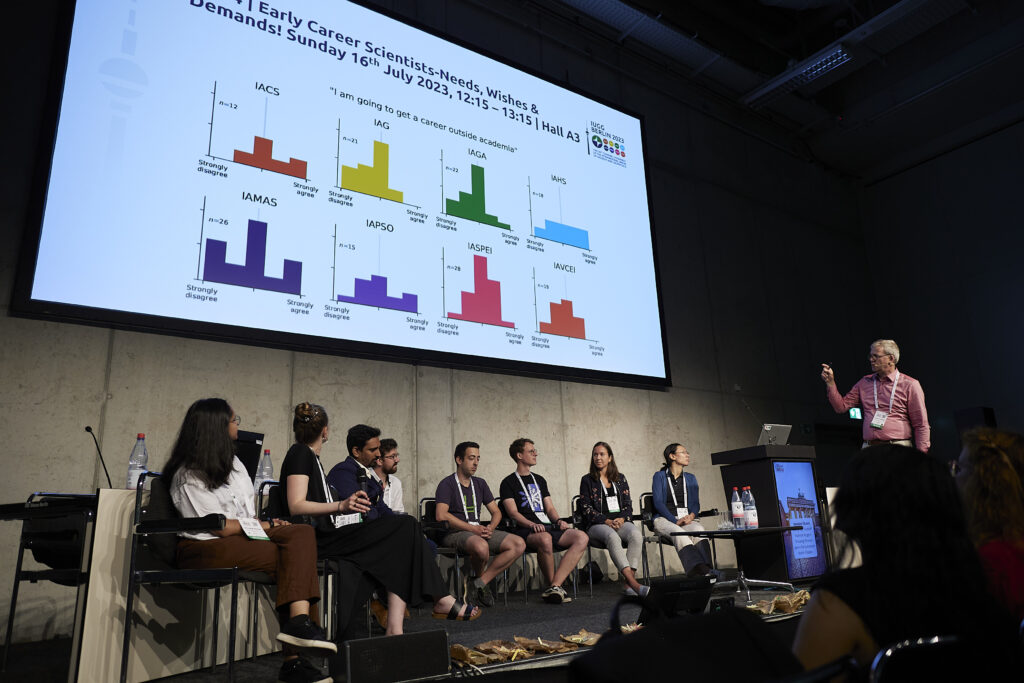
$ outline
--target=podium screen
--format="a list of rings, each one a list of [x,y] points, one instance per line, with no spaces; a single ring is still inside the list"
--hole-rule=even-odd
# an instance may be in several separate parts
[[[821,523],[821,512],[812,461],[793,461],[775,460],[772,464],[781,521],[781,526],[802,526],[802,529],[783,534],[785,556],[789,579],[794,580],[814,578],[825,573],[827,566]]]

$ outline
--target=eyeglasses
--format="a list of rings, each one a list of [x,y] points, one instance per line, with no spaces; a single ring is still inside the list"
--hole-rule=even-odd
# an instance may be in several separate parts
[[[235,423],[233,424],[240,425],[241,423],[241,416],[236,414],[236,415],[229,420],[230,423]]]
[[[400,454],[398,453],[393,453],[395,454],[386,455],[381,457],[381,459],[384,459],[396,461],[400,459]]]

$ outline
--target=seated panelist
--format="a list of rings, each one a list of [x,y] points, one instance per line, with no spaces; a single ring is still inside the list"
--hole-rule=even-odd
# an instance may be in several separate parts
[[[276,600],[281,626],[277,639],[283,643],[285,659],[279,680],[303,682],[327,681],[313,665],[299,655],[299,647],[337,652],[337,648],[310,619],[310,605],[319,601],[319,585],[316,566],[316,539],[311,527],[279,521],[259,522],[256,517],[253,486],[245,467],[233,454],[240,420],[224,399],[210,398],[196,401],[187,411],[168,462],[163,470],[175,507],[184,518],[221,514],[227,518],[224,529],[207,532],[182,532],[177,549],[177,566],[188,569],[232,567],[270,573],[278,583]]]
[[[435,515],[437,522],[447,522],[450,532],[442,539],[442,544],[469,555],[475,578],[471,587],[472,599],[485,606],[492,606],[495,598],[487,585],[525,552],[525,542],[521,537],[496,529],[503,516],[485,480],[475,476],[480,460],[479,444],[469,441],[457,445],[454,452],[456,472],[439,483],[435,495],[436,504]],[[485,525],[480,514],[485,507],[490,514],[490,521]],[[492,552],[495,556],[488,565],[488,560]]]

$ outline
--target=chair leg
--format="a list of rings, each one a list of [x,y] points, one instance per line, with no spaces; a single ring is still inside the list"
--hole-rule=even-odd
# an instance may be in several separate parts
[[[231,600],[229,620],[229,638],[227,660],[227,681],[230,683],[233,679],[233,668],[237,622],[238,582],[237,567],[232,580],[231,591]]]
[[[529,579],[528,574],[527,557],[527,553],[524,552],[522,556],[523,572],[524,594],[524,603],[528,603],[528,587]]]
[[[130,639],[130,632],[133,613],[133,607],[135,588],[134,578],[130,573],[128,587],[124,620],[125,620],[123,636],[121,665],[120,676],[120,683],[126,683],[127,675],[128,658]]]
[[[251,635],[252,639],[251,646],[251,661],[255,661],[257,655],[259,622],[258,615],[259,591],[259,587],[254,581],[251,585],[250,613],[251,615]]]
[[[219,610],[220,604],[220,588],[213,589],[214,595],[214,615],[212,639],[213,651],[212,657],[211,672],[215,671],[217,665],[218,655]]]
[[[593,576],[592,553],[590,548],[588,545],[587,552],[587,557],[588,577],[590,593],[590,597],[593,598]]]
[[[659,550],[661,562],[662,572],[662,578],[665,579],[667,575],[666,571],[666,567],[664,557],[664,544],[659,541]]]
[[[14,576],[14,584],[12,589],[9,615],[6,633],[6,638],[2,658],[2,664],[0,664],[0,671],[6,671],[7,662],[9,649],[12,639],[16,605],[19,591],[20,581],[20,575],[23,561],[24,549],[24,543],[22,540],[19,544],[18,556]]]

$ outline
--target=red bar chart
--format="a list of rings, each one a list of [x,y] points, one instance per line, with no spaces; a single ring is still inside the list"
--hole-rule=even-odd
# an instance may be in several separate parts
[[[461,313],[450,312],[446,315],[450,318],[510,328],[515,327],[514,323],[502,320],[501,307],[501,286],[499,281],[488,279],[488,261],[486,257],[474,254],[474,292],[463,291],[461,295],[462,309]]]
[[[307,161],[291,158],[286,162],[273,159],[272,153],[274,141],[255,135],[252,153],[234,149],[233,160],[236,162],[269,171],[304,179],[307,173]]]
[[[565,299],[561,299],[560,303],[550,302],[550,322],[540,322],[539,329],[543,333],[582,339],[586,339],[584,318],[574,316],[573,309],[573,301]]]

